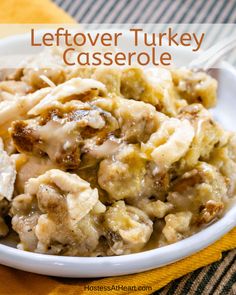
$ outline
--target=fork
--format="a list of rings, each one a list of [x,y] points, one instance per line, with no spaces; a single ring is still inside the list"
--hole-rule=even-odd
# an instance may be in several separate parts
[[[213,46],[208,49],[202,53],[201,53],[199,57],[193,60],[188,66],[188,68],[196,70],[201,70],[206,71],[215,66],[219,60],[221,60],[225,55],[231,51],[236,48],[236,37],[234,36],[232,37],[226,38],[218,42]]]

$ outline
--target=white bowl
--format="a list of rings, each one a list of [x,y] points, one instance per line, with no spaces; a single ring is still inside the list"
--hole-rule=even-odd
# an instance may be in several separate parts
[[[221,219],[200,232],[190,237],[176,243],[160,248],[135,254],[121,256],[107,257],[66,257],[32,253],[16,249],[10,243],[0,244],[0,263],[4,265],[30,272],[52,276],[71,277],[83,278],[94,277],[101,277],[121,275],[136,273],[160,267],[174,262],[190,255],[210,245],[236,226],[236,204],[234,203]],[[235,94],[236,90],[236,71],[229,65],[225,63],[224,68],[218,74],[219,86],[219,104],[213,112],[214,115],[227,129],[236,130],[236,117],[234,113],[236,106]],[[17,55],[32,53],[29,43],[29,36],[18,36],[2,39],[0,42],[0,56],[14,53],[17,47]],[[179,47],[178,52],[179,59],[191,60],[192,56],[187,56],[187,52]]]

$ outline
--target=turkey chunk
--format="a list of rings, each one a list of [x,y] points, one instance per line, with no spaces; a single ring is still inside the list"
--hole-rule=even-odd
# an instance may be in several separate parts
[[[3,144],[1,138],[0,139],[0,200],[4,198],[5,198],[10,201],[12,198],[13,193],[14,189],[14,185],[16,176],[15,166],[14,162],[3,149]]]
[[[149,158],[155,162],[160,172],[163,171],[168,170],[172,164],[176,162],[182,157],[186,154],[194,136],[194,130],[191,124],[186,120],[181,120],[174,118],[164,120],[157,132],[153,133],[147,143],[142,145],[142,149],[146,154]]]
[[[51,88],[45,88],[37,91],[31,94],[29,94],[25,96],[17,96],[14,100],[8,101],[4,101],[0,102],[0,121],[1,131],[0,133],[9,126],[9,124],[5,127],[6,124],[15,120],[28,117],[27,112],[42,99],[49,93],[50,89]]]
[[[4,221],[4,217],[7,215],[9,207],[9,201],[11,201],[13,194],[14,188],[14,184],[16,176],[15,166],[14,162],[8,154],[4,151],[3,147],[3,143],[0,137],[0,237],[3,237],[7,235],[8,231],[8,227]]]
[[[32,90],[30,86],[25,83],[21,81],[18,81],[11,80],[7,81],[1,81],[0,84],[0,101],[5,100],[11,100],[15,99],[15,95],[20,96],[22,96],[28,94]]]
[[[115,255],[127,254],[139,251],[143,248],[148,241],[152,233],[152,222],[144,212],[137,208],[125,204],[124,201],[118,201],[109,208],[105,214],[105,225],[106,235],[110,249],[110,254],[117,254]]]
[[[49,170],[59,168],[57,167],[59,166],[52,162],[47,158],[43,158],[31,156],[25,155],[27,154],[15,154],[10,157],[15,161],[15,163],[17,172],[15,184],[15,190],[17,194],[21,194],[24,192],[24,188],[25,184],[30,178],[34,178],[39,176]]]
[[[58,102],[64,102],[69,101],[73,99],[76,99],[85,101],[92,97],[99,96],[99,94],[106,94],[106,89],[105,85],[98,81],[91,79],[72,78],[72,79],[63,83],[52,89],[50,93],[38,104],[32,109],[29,112],[30,115],[37,115],[43,112],[49,108],[58,106]]]
[[[149,104],[139,101],[123,99],[119,99],[117,107],[114,112],[114,114],[118,121],[121,129],[121,136],[127,141],[131,143],[144,142],[148,140],[152,133],[156,131],[160,124],[166,117],[163,113],[157,112],[153,106]]]
[[[12,222],[13,228],[19,235],[20,239],[20,243],[17,247],[36,252],[54,254],[72,255],[85,256],[92,255],[99,243],[99,238],[102,233],[100,226],[98,225],[101,214],[105,212],[105,206],[99,201],[97,189],[91,189],[90,184],[74,174],[67,173],[60,170],[52,169],[37,178],[32,178],[25,184],[25,193],[16,197],[13,202],[11,211],[13,216]]]
[[[26,113],[45,96],[50,90],[50,88],[45,88],[32,93],[25,96],[20,96],[16,95],[13,100],[6,101],[8,100],[0,101],[0,135],[4,142],[5,150],[10,154],[15,153],[15,148],[12,140],[9,134],[9,129],[13,121],[17,120],[26,119],[30,117]]]
[[[49,109],[40,116],[34,119],[22,121],[16,121],[12,124],[11,133],[12,138],[17,149],[21,152],[27,153],[39,156],[47,155],[51,161],[55,162],[63,167],[74,169],[78,167],[80,163],[81,150],[85,151],[93,149],[95,146],[101,144],[106,138],[108,133],[118,128],[117,120],[109,113],[97,107],[91,106],[90,104],[77,101],[72,101],[58,105],[58,107]]]

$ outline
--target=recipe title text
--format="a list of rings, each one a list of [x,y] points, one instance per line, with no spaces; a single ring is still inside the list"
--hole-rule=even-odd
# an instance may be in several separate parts
[[[170,66],[173,62],[173,57],[170,48],[182,46],[183,47],[189,47],[191,51],[196,52],[201,48],[205,33],[181,33],[174,32],[172,28],[168,27],[165,32],[153,33],[148,33],[140,28],[133,28],[126,32],[101,32],[97,31],[89,32],[71,32],[65,28],[61,27],[53,32],[47,32],[39,35],[35,29],[31,29],[31,46],[45,46],[45,47],[60,46],[63,48],[63,52],[62,57],[66,65],[73,66],[77,65],[84,66],[129,66],[134,64],[138,64],[142,66],[152,65],[153,66]]]

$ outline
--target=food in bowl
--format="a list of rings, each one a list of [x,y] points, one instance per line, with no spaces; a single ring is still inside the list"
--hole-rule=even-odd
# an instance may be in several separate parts
[[[167,69],[161,68],[145,69],[133,67],[125,68],[89,68],[65,66],[60,63],[60,52],[54,49],[47,53],[42,53],[20,69],[2,74],[0,85],[0,163],[0,237],[6,236],[11,228],[17,233],[19,239],[17,247],[23,250],[47,254],[77,256],[105,256],[129,254],[163,246],[180,240],[192,235],[222,216],[230,201],[235,195],[236,185],[236,138],[234,134],[223,129],[212,117],[208,109],[216,104],[217,82],[204,72],[195,72],[185,69]],[[43,57],[51,61],[51,68],[43,68],[42,63]]]

